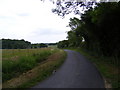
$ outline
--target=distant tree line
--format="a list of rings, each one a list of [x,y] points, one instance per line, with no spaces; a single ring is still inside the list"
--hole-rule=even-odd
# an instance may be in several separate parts
[[[45,43],[48,45],[57,45],[57,43]]]
[[[31,43],[27,41],[23,40],[25,39],[19,40],[17,40],[13,39],[15,40],[9,39],[2,39],[2,49],[22,49],[31,48]]]
[[[89,51],[91,51],[97,53],[101,55],[108,56],[115,56],[120,57],[120,2],[106,2],[108,3],[103,2],[101,3],[97,3],[95,7],[92,7],[87,10],[82,14],[80,19],[76,18],[75,17],[70,19],[69,26],[72,29],[66,34],[68,34],[67,39],[68,37],[68,40],[64,40],[59,42],[58,45],[59,48],[72,47],[81,47]]]
[[[14,40],[10,39],[2,39],[2,49],[22,49],[35,48],[42,48],[47,47],[49,46],[43,43],[42,43],[30,44],[32,43],[24,40],[25,39],[20,40],[12,39]]]
[[[42,48],[47,47],[49,46],[43,43],[38,43],[36,44],[32,44],[32,48]]]

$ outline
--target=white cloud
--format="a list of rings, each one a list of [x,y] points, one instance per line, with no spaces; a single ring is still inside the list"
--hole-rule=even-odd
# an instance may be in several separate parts
[[[29,41],[33,43],[46,42],[59,42],[57,41],[66,39],[67,34],[65,32],[69,30],[70,29],[65,27],[67,26],[69,20],[69,16],[65,19],[63,19],[58,16],[54,14],[53,14],[51,10],[54,6],[51,2],[44,2],[44,3],[39,0],[0,0],[0,34],[0,38],[20,39],[24,39]]]

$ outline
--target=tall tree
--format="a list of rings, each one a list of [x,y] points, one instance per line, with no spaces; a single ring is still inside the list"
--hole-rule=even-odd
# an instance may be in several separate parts
[[[108,56],[115,55],[119,56],[118,53],[120,50],[119,45],[120,47],[120,36],[119,38],[120,32],[119,34],[120,24],[119,22],[120,18],[120,2],[112,2],[106,3],[102,2],[104,3],[99,3],[95,8],[91,8],[88,10],[84,12],[85,13],[81,15],[81,20],[78,20],[78,23],[76,23],[76,19],[70,19],[70,21],[69,26],[71,27],[71,31],[68,32],[68,39],[71,43],[72,45],[76,46],[76,42],[82,41],[80,40],[82,39],[77,40],[77,37],[81,36],[80,37],[84,38],[85,42],[85,45],[88,50],[94,51],[98,53],[102,53],[104,55]]]

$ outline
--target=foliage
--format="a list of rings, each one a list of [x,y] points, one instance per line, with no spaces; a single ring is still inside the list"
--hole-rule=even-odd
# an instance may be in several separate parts
[[[85,12],[81,15],[81,19],[79,20],[75,18],[71,19],[70,20],[69,25],[71,28],[71,29],[68,33],[68,38],[69,44],[68,46],[82,47],[90,51],[92,51],[99,54],[99,55],[119,57],[120,55],[120,47],[119,49],[120,43],[120,37],[119,39],[120,32],[119,34],[120,24],[119,22],[120,18],[120,2],[112,2],[106,3],[102,2],[104,3],[98,3],[96,7],[95,8],[91,8]]]
[[[23,39],[19,40],[15,40],[14,38],[14,40],[8,39],[2,39],[2,49],[21,49],[30,48],[31,47],[31,43],[27,41],[26,41]]]
[[[48,45],[43,43],[39,43],[31,44],[32,43],[24,40],[25,39],[20,40],[12,39],[14,40],[10,39],[2,39],[2,43],[1,46],[2,44],[2,49],[22,49],[35,48],[41,48],[48,47]]]
[[[49,45],[56,45],[58,43],[46,43]]]
[[[38,43],[36,44],[32,44],[32,48],[42,48],[47,47],[49,46],[43,43]]]
[[[117,2],[120,0],[48,0],[50,1],[57,6],[53,9],[52,10],[53,13],[58,14],[58,15],[63,17],[68,14],[72,13],[80,15],[80,14],[85,13],[83,12],[89,9],[94,7],[97,3],[104,2]],[[40,0],[43,1],[48,1],[46,0]]]
[[[68,47],[68,43],[69,45],[68,40],[62,40],[64,41],[59,41],[59,43],[57,45],[58,48],[64,48]]]
[[[68,0],[70,1],[62,0],[55,0],[57,1],[53,0],[54,1],[52,2],[56,4],[56,8],[52,9],[52,13],[53,12],[59,15],[60,16],[64,17],[64,16],[73,12],[75,13],[73,14],[81,14],[82,13],[80,9],[81,7],[83,11],[87,9],[92,7],[96,2],[95,2],[91,0],[83,1],[85,0],[79,0],[81,1],[75,0]]]

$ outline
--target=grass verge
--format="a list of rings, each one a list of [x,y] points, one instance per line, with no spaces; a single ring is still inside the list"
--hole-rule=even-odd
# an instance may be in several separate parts
[[[87,60],[89,60],[95,65],[102,75],[105,81],[105,87],[108,88],[120,88],[120,79],[118,75],[120,75],[120,73],[118,72],[120,72],[118,68],[119,68],[118,65],[118,60],[114,60],[116,59],[112,57],[107,57],[99,56],[91,52],[88,52],[80,48],[69,48],[67,49],[73,50],[79,52],[87,58],[89,59]]]
[[[7,81],[8,82],[3,83],[3,88],[29,88],[35,85],[39,82],[43,80],[52,74],[53,70],[56,69],[61,66],[61,65],[64,61],[66,57],[66,55],[67,55],[65,51],[61,50],[58,50],[58,51],[50,56],[49,56],[47,60],[42,62],[43,63],[39,63],[39,65],[25,73],[24,73],[18,77],[12,79]]]
[[[50,48],[42,48],[40,49],[7,49],[3,50],[2,61],[2,82],[6,82],[8,80],[13,79],[11,78],[16,77],[25,72],[31,69],[36,66],[38,66],[36,65],[46,60],[48,57],[49,56],[58,51],[56,50],[58,49],[53,49],[53,50]]]

